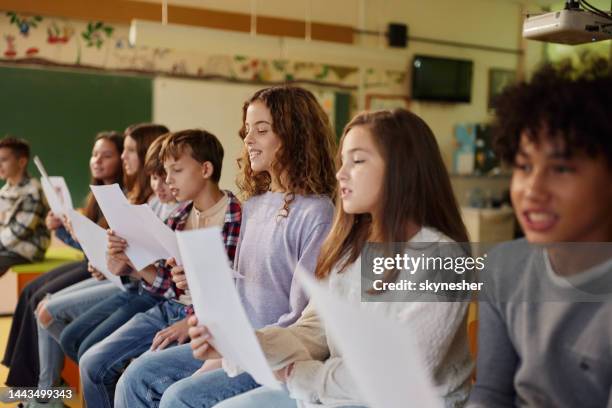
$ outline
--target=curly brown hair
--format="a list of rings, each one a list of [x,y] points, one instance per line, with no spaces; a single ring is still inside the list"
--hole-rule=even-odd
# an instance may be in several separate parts
[[[249,105],[257,101],[263,102],[270,111],[272,118],[272,129],[282,142],[272,164],[273,173],[277,175],[284,174],[287,176],[278,182],[285,192],[285,204],[281,215],[287,216],[290,204],[294,199],[296,194],[334,196],[336,185],[334,160],[335,148],[335,139],[327,116],[311,92],[302,88],[293,86],[275,86],[257,91],[243,106],[243,124],[238,134],[243,141],[246,136],[245,120]],[[251,168],[247,149],[244,146],[242,155],[238,160],[239,172],[237,183],[244,200],[269,191],[272,182],[271,175],[267,172],[254,173]]]
[[[610,117],[610,107],[612,107],[612,66],[607,59],[585,57],[580,65],[573,64],[569,59],[556,65],[548,64],[542,66],[533,76],[529,83],[523,82],[507,89],[499,98],[494,126],[494,148],[498,156],[506,163],[513,163],[519,147],[521,135],[524,131],[531,141],[538,143],[538,138],[542,130],[550,137],[561,142],[568,157],[580,151],[592,157],[602,154],[612,166],[612,121]]]

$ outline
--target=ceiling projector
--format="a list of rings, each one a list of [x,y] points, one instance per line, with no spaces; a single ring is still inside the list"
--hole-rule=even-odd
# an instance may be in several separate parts
[[[523,28],[523,37],[530,39],[554,43],[574,45],[612,39],[612,19],[604,17],[586,10],[574,8],[534,15],[527,15],[524,21]]]

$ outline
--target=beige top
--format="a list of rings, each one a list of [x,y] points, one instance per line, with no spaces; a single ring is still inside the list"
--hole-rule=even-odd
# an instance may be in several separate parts
[[[215,226],[223,227],[225,220],[225,216],[229,202],[229,198],[225,192],[223,192],[223,197],[211,207],[203,211],[198,211],[194,205],[189,213],[185,227],[185,230],[190,230],[210,227]],[[179,296],[178,302],[185,305],[192,305],[192,300],[189,289],[185,293]]]
[[[462,407],[466,400],[469,392],[470,377],[473,365],[468,348],[466,322],[467,302],[361,302],[361,263],[359,258],[342,273],[333,270],[328,279],[330,290],[351,302],[360,303],[362,307],[375,310],[413,329],[427,369],[447,407]],[[337,407],[349,405],[368,406],[363,400],[345,365],[339,350],[326,336],[325,328],[310,303],[298,321],[289,327],[268,326],[255,332],[272,370],[277,370],[295,362],[293,372],[286,383],[291,397],[297,400],[298,407]],[[450,242],[449,238],[432,229],[424,228],[411,240],[415,242]],[[224,359],[223,366],[230,376],[239,373],[239,368]]]

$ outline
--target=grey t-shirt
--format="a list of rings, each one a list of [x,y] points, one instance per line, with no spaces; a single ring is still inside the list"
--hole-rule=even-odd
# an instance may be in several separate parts
[[[330,198],[319,196],[304,196],[296,195],[289,207],[289,213],[287,217],[280,216],[284,201],[284,193],[269,192],[252,198],[243,203],[241,231],[234,263],[234,267],[240,277],[236,281],[237,290],[251,323],[256,329],[269,325],[287,326],[295,322],[308,302],[294,273],[298,267],[313,274],[321,246],[329,231],[333,216],[334,208]]]
[[[477,373],[477,381],[470,396],[468,407],[612,407],[612,302],[582,302],[569,300],[577,293],[603,293],[611,288],[612,262],[608,261],[566,280],[554,274],[544,250],[536,251],[522,239],[504,245],[500,250],[512,254],[504,258],[504,267],[493,272],[488,299],[479,303],[479,327]]]

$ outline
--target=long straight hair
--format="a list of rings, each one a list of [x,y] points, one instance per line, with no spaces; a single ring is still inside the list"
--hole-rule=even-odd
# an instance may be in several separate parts
[[[130,202],[137,205],[146,203],[153,192],[149,182],[149,177],[144,169],[147,151],[152,142],[160,136],[169,132],[168,128],[162,125],[146,123],[129,126],[125,131],[125,137],[131,137],[136,143],[136,148],[140,166],[139,170],[135,175],[127,177],[125,183],[128,191],[127,196]]]
[[[94,144],[100,140],[106,140],[110,142],[114,145],[118,159],[117,169],[115,171],[112,182],[118,184],[123,189],[123,178],[124,180],[123,168],[120,157],[123,151],[124,136],[119,133],[114,131],[104,131],[97,134],[94,140]],[[107,225],[97,202],[92,192],[90,191],[86,198],[84,210],[84,215],[93,221],[106,228]],[[93,178],[93,174],[90,181],[90,185],[101,185],[104,183],[102,179]]]
[[[402,108],[388,111],[365,112],[357,115],[345,128],[340,143],[341,147],[347,134],[354,127],[362,126],[368,129],[385,163],[384,177],[378,214],[376,214],[379,237],[384,242],[404,242],[409,240],[409,227],[414,224],[434,228],[457,242],[467,242],[468,238],[438,145],[431,129],[420,117]],[[337,205],[333,226],[321,249],[315,275],[320,279],[325,278],[338,264],[340,273],[350,264],[357,260],[372,231],[372,217],[368,214],[348,214],[342,209],[339,194],[336,199]],[[340,164],[341,148],[337,156],[337,163]]]

